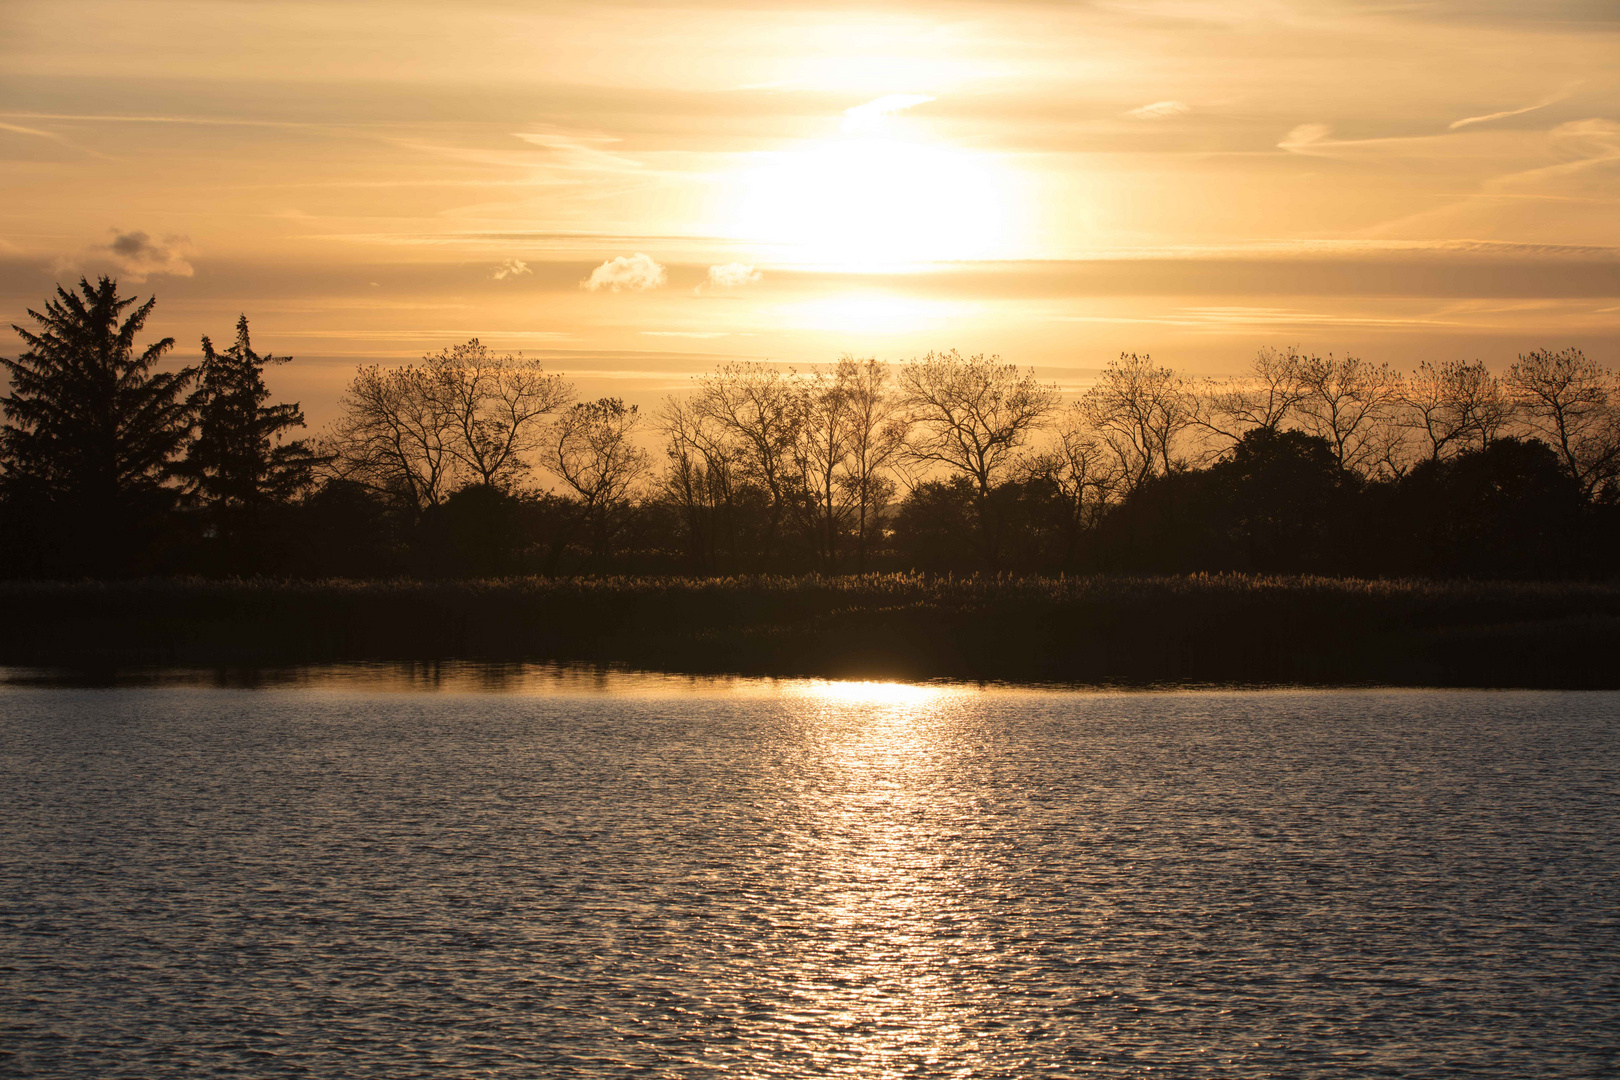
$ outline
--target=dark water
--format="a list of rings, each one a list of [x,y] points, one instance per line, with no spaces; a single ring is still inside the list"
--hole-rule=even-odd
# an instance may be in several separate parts
[[[829,684],[460,673],[445,684],[349,672],[274,679],[258,687],[18,685],[0,689],[0,1073],[22,1076],[1382,1076],[1600,1076],[1620,1067],[1620,694],[1419,692],[1085,693]]]

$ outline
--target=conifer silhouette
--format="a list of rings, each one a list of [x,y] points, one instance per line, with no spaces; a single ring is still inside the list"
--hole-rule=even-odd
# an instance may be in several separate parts
[[[76,293],[59,287],[43,312],[28,309],[39,332],[13,326],[28,348],[20,357],[0,360],[10,377],[10,391],[0,402],[7,423],[0,427],[0,456],[5,468],[4,481],[12,511],[29,515],[42,569],[56,573],[122,573],[134,570],[148,533],[162,526],[163,513],[172,506],[174,491],[165,484],[192,427],[184,393],[196,375],[195,368],[156,372],[157,363],[175,344],[167,337],[138,350],[135,342],[156,302],[154,297],[125,315],[136,299],[119,297],[115,280],[102,275],[94,286],[81,277]]]
[[[240,573],[261,569],[260,550],[267,540],[267,510],[290,501],[313,484],[313,469],[321,460],[304,440],[284,441],[285,433],[306,424],[299,403],[265,404],[270,395],[262,375],[265,365],[285,363],[291,358],[256,353],[251,344],[246,314],[239,316],[234,344],[220,352],[206,334],[201,341],[203,356],[197,388],[189,398],[197,433],[177,471],[188,483],[188,500],[202,509],[207,537],[217,551],[219,568]]]
[[[257,354],[251,346],[248,320],[244,314],[237,319],[235,343],[218,352],[208,336],[202,338],[203,360],[196,389],[189,401],[195,411],[197,434],[179,471],[192,483],[194,495],[203,505],[220,511],[286,501],[308,487],[317,458],[306,440],[282,441],[286,431],[305,426],[304,416],[298,403],[264,404],[270,395],[262,376],[265,365],[285,363],[291,358]]]

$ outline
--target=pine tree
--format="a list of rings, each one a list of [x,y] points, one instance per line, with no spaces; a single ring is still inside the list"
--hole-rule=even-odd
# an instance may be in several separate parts
[[[202,337],[203,358],[198,387],[189,400],[197,421],[197,435],[180,470],[191,485],[189,495],[206,513],[213,535],[226,550],[227,560],[235,569],[256,568],[254,553],[261,545],[267,510],[286,503],[310,486],[314,467],[320,462],[305,440],[283,441],[288,431],[306,424],[298,403],[265,404],[270,395],[262,377],[265,365],[284,363],[291,358],[257,354],[251,345],[246,315],[237,320],[235,344],[219,352],[207,336]]]
[[[159,372],[154,367],[175,342],[167,337],[137,351],[135,342],[156,302],[153,297],[125,316],[135,299],[118,297],[116,282],[103,275],[94,286],[81,277],[77,293],[60,288],[42,312],[27,312],[39,325],[38,333],[12,326],[29,348],[17,359],[0,359],[10,378],[10,391],[0,402],[7,423],[0,427],[0,455],[10,516],[25,519],[22,530],[31,537],[35,573],[114,574],[152,568],[158,534],[176,491],[166,483],[192,426],[185,394],[196,369]]]

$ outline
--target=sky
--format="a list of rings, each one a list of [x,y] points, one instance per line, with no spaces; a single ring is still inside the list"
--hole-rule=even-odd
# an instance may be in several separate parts
[[[1195,375],[1233,373],[1264,346],[1361,355],[1407,367],[1422,359],[1481,359],[1498,370],[1528,349],[1576,347],[1620,367],[1620,12],[1613,0],[1144,2],[696,3],[344,2],[9,0],[0,8],[0,323],[25,322],[58,282],[112,272],[129,293],[159,298],[150,329],[177,338],[176,361],[195,360],[200,334],[229,341],[238,312],[249,316],[256,347],[296,359],[269,372],[273,391],[302,401],[314,427],[326,422],[357,363],[401,363],[469,338],[541,358],[591,396],[614,394],[647,407],[725,359],[767,359],[807,369],[847,353],[896,361],[943,349],[1002,355],[1076,394],[1114,354],[1137,351]]]

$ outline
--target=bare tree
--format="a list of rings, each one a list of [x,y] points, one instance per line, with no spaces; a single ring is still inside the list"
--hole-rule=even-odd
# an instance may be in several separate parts
[[[1217,441],[1219,452],[1226,452],[1250,431],[1258,429],[1280,430],[1296,410],[1304,394],[1300,376],[1301,357],[1294,349],[1282,351],[1264,347],[1257,354],[1245,374],[1231,379],[1204,381],[1194,401],[1193,423]]]
[[[735,451],[712,421],[706,418],[692,403],[672,396],[667,399],[658,417],[659,430],[664,436],[668,466],[661,478],[662,493],[677,510],[686,529],[691,556],[698,566],[707,570],[717,569],[722,546],[735,554],[738,499],[738,469]]]
[[[1403,380],[1399,400],[1402,425],[1413,431],[1426,443],[1432,460],[1448,457],[1476,448],[1484,448],[1494,441],[1510,419],[1512,407],[1499,382],[1478,360],[1470,363],[1454,360],[1437,364],[1421,361],[1416,372]]]
[[[1086,412],[1079,402],[1066,409],[1056,424],[1056,439],[1049,448],[1030,457],[1025,464],[1026,475],[1047,483],[1063,502],[1067,515],[1069,553],[1071,557],[1082,533],[1096,525],[1121,486],[1123,476],[1119,458],[1090,428]]]
[[[594,556],[605,557],[611,544],[615,514],[624,506],[634,485],[645,475],[651,465],[649,455],[633,441],[640,418],[636,406],[626,407],[619,398],[604,397],[596,401],[576,404],[564,411],[555,423],[546,467],[560,478],[576,495],[581,509],[575,523],[591,525]],[[565,534],[553,551],[553,564],[569,537]]]
[[[1297,408],[1304,431],[1328,440],[1340,466],[1367,474],[1377,471],[1380,466],[1397,467],[1399,436],[1392,422],[1395,404],[1400,400],[1401,380],[1388,364],[1375,364],[1349,355],[1338,361],[1330,354],[1325,358],[1312,355],[1301,359],[1299,371],[1304,393]]]
[[[430,386],[439,400],[437,404],[448,414],[456,435],[446,446],[471,475],[474,482],[487,487],[508,488],[529,469],[528,458],[547,441],[543,417],[567,405],[574,397],[573,387],[557,375],[546,373],[538,362],[517,355],[495,353],[475,339],[425,357],[425,366]]]
[[[797,422],[802,413],[801,392],[791,375],[758,362],[736,362],[723,365],[712,375],[698,379],[698,390],[691,406],[694,414],[711,423],[736,452],[733,459],[744,474],[767,492],[770,500],[769,516],[761,550],[761,564],[769,563],[792,492],[791,487],[795,474],[793,456],[797,438]]]
[[[1547,440],[1572,476],[1578,480],[1588,497],[1620,473],[1620,389],[1612,372],[1589,360],[1576,348],[1560,351],[1540,350],[1518,356],[1509,373],[1505,383],[1521,408],[1530,428]]]
[[[836,378],[816,373],[798,396],[800,411],[795,424],[797,435],[793,456],[806,515],[822,567],[829,572],[835,569],[839,540],[850,514],[847,486],[841,482],[847,471],[853,432],[853,419],[845,391]]]
[[[424,362],[385,370],[377,366],[361,367],[341,398],[341,415],[326,441],[334,475],[401,498],[415,513],[437,505],[463,482],[508,489],[531,469],[530,456],[542,447],[545,435],[544,416],[571,400],[573,388],[532,360],[493,353],[475,339],[424,357]]]
[[[1014,365],[980,355],[964,358],[954,350],[943,354],[932,353],[899,368],[900,399],[912,427],[906,453],[919,463],[940,465],[970,477],[983,501],[1011,465],[1034,429],[1056,408],[1060,397],[1055,387],[1040,384],[1032,372],[1022,372]]]
[[[840,358],[834,376],[849,416],[849,450],[842,482],[853,506],[857,571],[865,573],[869,539],[896,489],[895,481],[887,474],[904,449],[909,428],[899,398],[888,389],[889,369],[874,358],[858,359],[847,355]]]
[[[1178,437],[1194,424],[1194,398],[1184,379],[1170,368],[1154,365],[1147,354],[1123,354],[1105,368],[1095,385],[1079,401],[1079,418],[1118,459],[1121,486],[1128,495],[1154,475],[1165,475],[1177,468],[1176,449]]]
[[[360,368],[340,399],[340,416],[322,448],[330,456],[333,475],[398,499],[414,514],[439,504],[448,494],[459,462],[451,447],[457,435],[453,417],[441,406],[441,396],[425,369],[413,365],[385,370],[375,365]]]

